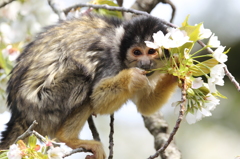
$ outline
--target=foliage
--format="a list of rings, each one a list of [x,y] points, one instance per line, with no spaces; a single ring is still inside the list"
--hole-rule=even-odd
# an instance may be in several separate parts
[[[0,159],[43,159],[61,159],[65,154],[66,153],[65,150],[59,147],[54,147],[51,140],[47,139],[43,146],[41,146],[38,144],[37,143],[37,137],[33,135],[32,134],[29,138],[28,136],[28,141],[26,145],[23,140],[19,140],[17,143],[10,146],[9,150],[4,151],[0,156]]]
[[[99,14],[110,16],[114,16],[120,18],[122,18],[122,13],[118,11],[113,11],[105,9],[94,9],[95,12]],[[117,7],[118,5],[111,0],[94,0],[90,2],[90,3],[98,5],[104,5],[115,6]]]
[[[202,23],[192,26],[188,24],[188,16],[180,28],[173,28],[169,29],[169,32],[165,35],[160,31],[153,35],[154,42],[146,41],[146,45],[151,48],[158,49],[159,54],[162,54],[166,48],[170,53],[170,58],[164,68],[159,68],[157,70],[171,74],[174,76],[178,77],[178,81],[179,87],[183,89],[183,83],[186,83],[187,96],[186,113],[186,119],[188,123],[192,124],[206,116],[212,116],[211,112],[219,103],[218,97],[227,98],[221,94],[217,91],[216,86],[217,85],[223,86],[224,84],[223,78],[225,74],[224,71],[225,64],[223,63],[227,61],[227,54],[229,50],[224,52],[225,47],[221,46],[218,39],[209,29],[205,29]],[[204,47],[197,51],[192,53],[192,50],[195,44],[200,40],[209,38],[208,44]],[[201,55],[202,51],[209,48],[218,48],[212,53]],[[203,57],[207,57],[208,59],[204,61],[200,62],[199,59]],[[203,76],[206,78],[208,83],[204,83],[201,76]],[[180,101],[173,104],[177,109]]]

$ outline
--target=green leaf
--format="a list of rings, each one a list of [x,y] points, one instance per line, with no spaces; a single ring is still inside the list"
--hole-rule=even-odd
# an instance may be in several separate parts
[[[218,61],[216,59],[212,58],[211,59],[204,61],[191,67],[190,70],[191,71],[193,76],[201,76],[205,74],[209,74],[210,72],[210,68],[211,68],[218,64]]]
[[[35,148],[37,141],[37,137],[33,135],[31,135],[28,139],[28,146],[31,148]]]
[[[224,52],[222,53],[227,54],[230,50],[231,48],[230,48]]]
[[[188,42],[186,43],[180,47],[179,48],[181,53],[184,53],[185,49],[189,49],[190,51],[189,51],[190,53],[192,49],[194,45],[194,43]],[[184,56],[184,55],[183,54],[183,56]]]
[[[195,96],[195,94],[192,88],[188,88],[187,91],[188,98],[189,96],[190,98],[194,96]]]
[[[188,15],[185,20],[182,24],[182,27],[178,28],[181,30],[187,31],[186,32],[189,37],[191,42],[192,41],[194,42],[197,41],[199,39],[200,29],[200,28],[202,24],[202,23],[197,24],[199,25],[192,26],[188,24],[189,15]]]
[[[205,82],[203,86],[198,89],[205,95],[209,94],[210,92],[206,85],[207,85]]]
[[[214,96],[217,96],[221,98],[227,99],[227,97],[223,95],[219,92],[213,93]]]
[[[7,154],[8,151],[6,149],[5,153],[2,149],[0,152],[0,159],[8,159]]]
[[[37,157],[37,158],[42,159],[48,159],[48,155],[43,154],[39,152],[36,153]]]
[[[118,11],[112,11],[105,9],[94,9],[95,12],[99,14],[110,16],[114,16],[120,18],[122,18],[122,12]],[[118,6],[118,5],[111,0],[95,0],[91,3],[101,5]]]
[[[186,26],[190,25],[188,24],[188,20],[190,16],[191,15],[188,15],[182,24],[183,27]]]

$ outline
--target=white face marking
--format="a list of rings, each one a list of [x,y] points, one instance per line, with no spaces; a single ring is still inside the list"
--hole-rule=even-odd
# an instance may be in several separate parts
[[[115,37],[116,41],[115,41],[117,45],[120,45],[121,41],[125,31],[123,27],[124,26],[119,26],[121,27],[116,28]]]

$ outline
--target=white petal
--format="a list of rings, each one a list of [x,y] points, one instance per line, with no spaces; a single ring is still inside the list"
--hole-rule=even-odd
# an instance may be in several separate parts
[[[196,116],[193,114],[192,113],[188,112],[185,118],[188,123],[188,124],[192,124],[196,123],[197,119],[196,121]]]
[[[207,44],[209,47],[216,48],[220,46],[220,40],[219,42],[218,37],[213,34],[210,38],[208,44]]]
[[[210,29],[205,29],[203,25],[203,23],[200,28],[200,34],[199,39],[203,39],[208,38],[210,37],[212,33]]]
[[[223,63],[227,61],[228,57],[227,55],[223,53],[224,49],[226,48],[222,46],[219,46],[213,53],[213,57],[218,61],[221,63]]]
[[[160,46],[161,47],[164,40],[164,35],[162,31],[158,31],[158,32],[153,34],[154,43]]]
[[[200,110],[197,110],[195,115],[196,117],[196,121],[200,121],[201,120],[203,116]]]
[[[215,109],[217,105],[221,104],[220,103],[220,100],[212,95],[210,94],[208,94],[206,100],[206,101],[204,105],[209,111],[210,109],[210,111]]]
[[[22,153],[18,146],[16,144],[12,144],[14,145],[11,145],[8,152],[7,151],[7,155],[8,159],[21,159],[22,157],[21,153],[22,155]]]
[[[155,49],[159,48],[160,47],[156,44],[152,42],[148,41],[143,41],[146,43],[147,47]]]
[[[210,92],[211,93],[216,93],[217,91],[215,84],[213,81],[214,81],[214,79],[210,77],[209,79],[208,77],[208,84]]]
[[[192,87],[193,89],[197,89],[203,86],[203,81],[201,77],[197,77],[199,78],[195,78],[192,83]]]
[[[207,116],[211,116],[212,114],[209,110],[202,108],[200,111],[204,117]]]

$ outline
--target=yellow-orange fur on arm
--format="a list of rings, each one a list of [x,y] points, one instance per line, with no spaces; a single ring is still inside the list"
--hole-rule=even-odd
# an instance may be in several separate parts
[[[98,85],[94,88],[93,93],[91,97],[93,102],[92,102],[94,114],[111,114],[122,106],[136,91],[140,90],[146,86],[148,81],[147,77],[144,75],[144,71],[140,69],[136,68],[129,68],[131,69],[127,69],[123,70],[117,75],[116,76],[104,79],[101,80]]]
[[[145,92],[141,93],[141,95],[137,96],[135,103],[139,112],[144,115],[150,115],[157,111],[162,106],[166,103],[172,94],[174,92],[177,85],[177,78],[169,74],[165,74],[159,79],[156,86],[154,90],[149,93]]]

